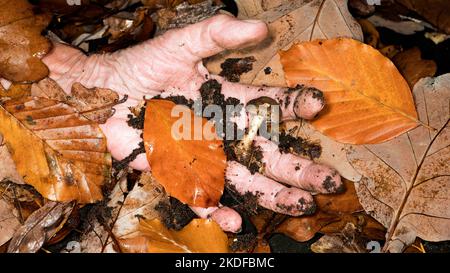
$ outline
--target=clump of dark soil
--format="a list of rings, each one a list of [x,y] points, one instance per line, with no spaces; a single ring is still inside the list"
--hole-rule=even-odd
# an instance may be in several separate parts
[[[144,128],[145,112],[146,109],[145,106],[140,109],[138,116],[135,116],[129,113],[127,123],[130,127],[137,129],[142,129]]]
[[[157,204],[155,208],[159,213],[164,224],[167,228],[176,230],[180,230],[189,223],[192,219],[196,217],[195,213],[185,204],[182,203],[178,200],[170,196],[169,202],[163,201]]]
[[[218,74],[223,77],[227,80],[231,82],[239,82],[240,78],[241,75],[250,71],[253,69],[253,63],[257,60],[252,56],[248,56],[250,57],[240,58],[229,58],[224,61],[221,65],[222,71]]]
[[[319,144],[310,142],[300,137],[295,137],[285,132],[281,132],[279,138],[279,142],[278,146],[281,152],[286,153],[293,153],[307,157],[312,160],[321,157],[322,148]]]
[[[239,234],[233,239],[231,244],[230,247],[231,251],[235,252],[240,251],[249,251],[255,247],[257,243],[257,236],[253,233],[247,233],[245,234]]]
[[[163,98],[170,101],[171,101],[178,105],[184,105],[190,108],[192,108],[194,104],[194,101],[191,99],[188,100],[186,97],[182,96],[170,96],[170,97]]]

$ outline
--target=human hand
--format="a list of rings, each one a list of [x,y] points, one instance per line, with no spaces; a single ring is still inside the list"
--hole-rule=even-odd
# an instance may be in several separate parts
[[[286,88],[249,86],[228,82],[218,76],[210,75],[201,60],[227,49],[241,48],[258,44],[268,35],[267,25],[260,21],[241,21],[226,15],[218,15],[182,29],[171,30],[160,36],[133,47],[110,54],[86,56],[76,49],[59,44],[43,59],[50,70],[50,77],[58,83],[69,94],[73,83],[78,82],[88,87],[98,87],[109,88],[128,98],[126,102],[115,107],[116,113],[104,124],[100,125],[108,141],[108,148],[114,158],[121,161],[142,143],[141,131],[128,126],[129,107],[135,106],[144,98],[150,98],[158,95],[167,96],[183,96],[194,101],[200,97],[199,89],[203,83],[209,79],[216,79],[222,86],[222,93],[226,98],[233,97],[245,105],[252,100],[264,96],[274,99],[281,106],[282,120],[299,119],[297,118],[311,119],[325,106],[322,94],[318,89],[302,87],[291,91]],[[246,167],[235,161],[228,162],[226,173],[227,183],[231,184],[240,193],[250,192],[257,196],[259,205],[277,212],[297,216],[314,212],[315,207],[311,192],[328,193],[339,191],[342,187],[340,176],[334,169],[291,154],[281,153],[275,143],[261,137],[256,137],[253,145],[261,150],[263,167],[260,173],[251,174]],[[226,207],[192,208],[200,217],[211,217],[226,231],[238,232],[241,225],[241,217],[233,210]],[[140,154],[129,164],[132,168],[149,171],[150,167],[145,154]],[[287,187],[282,184],[292,185]]]

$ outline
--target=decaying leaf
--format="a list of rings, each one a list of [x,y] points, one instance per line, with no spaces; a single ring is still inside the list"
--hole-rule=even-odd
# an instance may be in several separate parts
[[[411,88],[422,78],[428,77],[432,77],[436,73],[437,67],[436,63],[432,60],[425,60],[421,58],[421,52],[419,48],[415,47],[399,53],[394,56],[393,62],[397,67],[408,83]]]
[[[3,137],[0,132],[0,182],[6,180],[15,182],[20,184],[24,183],[23,179],[18,172],[15,165],[13,160],[8,150],[8,148],[3,139]]]
[[[103,123],[114,114],[113,106],[119,103],[119,97],[117,93],[107,88],[87,88],[79,83],[73,83],[71,90],[71,94],[67,95],[61,87],[53,80],[49,78],[45,78],[37,83],[34,83],[31,88],[31,95],[33,96],[42,97],[63,102],[73,107],[82,115],[90,120],[101,124]]]
[[[280,53],[287,83],[291,87],[301,84],[315,87],[324,92],[326,105],[317,119],[311,122],[314,127],[322,133],[344,143],[358,144],[369,143],[380,143],[391,139],[419,125],[413,99],[407,83],[389,59],[372,47],[351,39],[339,38],[327,40],[318,40],[311,42],[306,42],[295,45],[287,51]]]
[[[211,220],[201,219],[195,219],[192,221],[180,231],[169,230],[157,219],[145,220],[140,221],[140,229],[137,236],[126,240],[120,240],[122,250],[126,252],[153,253],[223,253],[228,252],[228,238],[217,223]]]
[[[413,91],[420,120],[430,126],[438,130],[432,130],[421,126],[385,143],[373,145],[356,146],[348,153],[348,158],[351,163],[364,177],[356,187],[359,199],[365,210],[381,223],[388,228],[384,250],[392,252],[400,252],[415,240],[416,236],[428,241],[450,240],[450,167],[448,163],[450,159],[449,142],[450,132],[449,128],[450,106],[450,74],[446,74],[436,78],[426,78],[419,81]]]
[[[311,250],[316,253],[366,253],[366,242],[360,238],[360,234],[357,228],[354,224],[348,223],[343,230],[339,234],[333,235],[326,235],[322,237],[317,241],[311,245]]]
[[[135,233],[138,229],[140,220],[142,219],[151,220],[158,217],[158,213],[155,209],[156,205],[165,198],[167,198],[163,187],[154,180],[150,173],[143,173],[139,181],[135,185],[132,190],[128,193],[114,225],[113,230],[114,235],[118,238],[121,239],[127,238],[128,235]]]
[[[240,82],[245,83],[251,83],[256,85],[281,86],[285,86],[286,84],[283,71],[277,51],[288,49],[292,44],[303,41],[309,41],[321,38],[348,37],[363,41],[363,37],[361,29],[359,25],[353,18],[347,9],[347,0],[320,0],[278,1],[250,0],[238,1],[239,10],[248,11],[250,17],[240,13],[240,19],[259,19],[265,21],[268,25],[270,33],[270,38],[253,49],[249,49],[226,52],[220,54],[208,61],[207,66],[210,72],[219,74],[221,70],[221,65],[226,59],[235,58],[253,57],[257,60],[253,63],[253,70],[241,75]],[[274,8],[268,9],[264,9],[267,5]],[[281,4],[276,7],[276,3]]]
[[[18,0],[14,1],[2,0],[0,3],[0,76],[8,80],[16,82],[27,82],[36,81],[41,79],[48,75],[48,69],[44,63],[40,60],[50,49],[51,45],[49,41],[41,35],[41,31],[46,27],[50,20],[50,16],[42,14],[38,15],[34,14],[32,5],[26,0]]]
[[[65,201],[77,200],[82,203],[95,202],[102,199],[101,186],[109,180],[110,176],[111,158],[106,146],[106,140],[98,125],[79,115],[74,109],[67,105],[56,101],[43,98],[34,98],[28,97],[22,99],[9,101],[0,106],[0,133],[2,133],[20,175],[24,178],[25,182],[35,187],[37,191],[50,200]]]
[[[4,244],[11,239],[16,231],[20,226],[20,222],[18,218],[18,213],[16,209],[10,204],[6,201],[0,198],[0,246]]]
[[[8,253],[34,253],[38,251],[46,241],[56,234],[62,227],[73,209],[75,204],[74,202],[66,203],[61,203],[50,201],[41,208],[33,213],[15,233],[8,247]]]
[[[143,137],[148,160],[151,166],[153,175],[157,181],[163,185],[168,194],[176,198],[182,202],[193,206],[206,207],[216,206],[223,192],[225,182],[224,178],[226,163],[226,158],[222,148],[222,141],[216,140],[205,140],[202,132],[200,132],[202,140],[195,140],[194,136],[196,128],[194,124],[196,118],[191,110],[184,106],[177,106],[184,108],[186,113],[180,114],[189,116],[179,118],[170,115],[175,103],[164,100],[150,100],[147,104]],[[187,122],[180,127],[187,133],[187,140],[181,136],[178,141],[172,133],[179,131],[180,118]],[[215,129],[206,119],[202,118],[202,128],[211,128],[211,133],[215,133]]]

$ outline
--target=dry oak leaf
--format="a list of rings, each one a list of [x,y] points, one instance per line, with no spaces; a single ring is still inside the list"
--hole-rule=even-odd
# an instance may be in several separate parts
[[[424,78],[417,83],[413,91],[419,115],[421,121],[438,130],[432,130],[421,126],[385,143],[373,145],[354,146],[348,155],[349,162],[364,176],[356,187],[359,199],[365,210],[388,229],[384,251],[400,252],[407,246],[413,243],[416,237],[429,241],[437,241],[450,240],[450,167],[448,163],[450,159],[450,130],[449,126],[450,110],[450,74],[446,74],[436,78]]]
[[[200,128],[196,120],[201,119],[201,133],[209,128],[211,133],[215,134],[215,129],[213,124],[205,119],[199,117],[195,117],[193,112],[185,106],[175,104],[165,100],[149,100],[147,104],[144,127],[144,145],[154,178],[164,187],[168,194],[189,205],[203,207],[216,206],[223,193],[225,178],[226,158],[222,148],[222,140],[206,140],[203,132],[200,140],[195,140],[195,131]],[[185,109],[181,114],[181,118],[171,116],[172,111],[175,106],[180,110]],[[183,136],[175,137],[173,133],[182,131],[186,132],[188,140]]]
[[[411,88],[415,87],[414,86],[421,78],[434,76],[437,70],[437,64],[432,60],[425,60],[421,58],[421,52],[419,48],[415,47],[396,54],[392,60],[406,80]]]
[[[283,67],[288,85],[292,87],[301,84],[315,87],[323,91],[326,101],[326,105],[317,119],[311,122],[315,129],[328,136],[340,142],[353,144],[380,143],[391,139],[419,125],[412,95],[408,85],[391,61],[374,48],[352,39],[342,38],[327,40],[318,40],[311,42],[306,42],[295,45],[285,52],[280,52]]]
[[[245,0],[243,1],[238,1],[239,10],[256,11],[260,10],[261,13],[253,14],[249,17],[242,15],[238,16],[242,19],[257,19],[262,20],[267,23],[270,34],[268,39],[254,48],[234,51],[227,51],[212,58],[207,63],[207,67],[209,71],[215,74],[219,74],[221,70],[221,65],[227,58],[242,58],[252,56],[257,60],[253,63],[253,70],[241,75],[240,82],[249,84],[275,86],[286,86],[284,75],[279,56],[277,51],[288,49],[292,44],[303,41],[308,41],[321,38],[327,39],[337,37],[348,37],[363,41],[363,35],[360,27],[348,11],[347,0],[316,0],[280,1],[281,5],[274,7],[274,3],[267,3],[263,0]],[[266,10],[265,5],[273,8]]]
[[[76,200],[81,203],[92,203],[103,199],[101,187],[110,180],[111,157],[107,150],[105,137],[98,125],[82,116],[74,109],[63,103],[43,98],[26,97],[18,100],[10,100],[0,106],[0,132],[3,136],[20,175],[24,178],[25,182],[33,186],[42,196],[55,201],[69,201]]]
[[[180,231],[169,230],[163,225],[161,221],[157,219],[145,220],[140,221],[140,228],[136,237],[124,240],[119,240],[121,248],[124,252],[153,253],[224,253],[228,252],[228,240],[227,236],[216,222],[208,219],[194,219]]]
[[[17,209],[8,202],[1,198],[0,199],[0,246],[1,246],[11,239],[18,228],[20,227],[19,216]]]
[[[61,203],[50,201],[42,207],[30,215],[23,225],[15,232],[8,247],[8,253],[34,253],[38,251],[46,241],[50,239],[63,227],[74,208],[75,202],[65,203]]]
[[[40,34],[50,21],[51,17],[44,14],[35,15],[33,11],[33,6],[26,0],[17,0],[13,1],[5,0],[0,0],[0,76],[10,81],[17,82],[30,82],[39,80],[47,76],[49,71],[46,65],[40,59],[51,49],[51,43]]]

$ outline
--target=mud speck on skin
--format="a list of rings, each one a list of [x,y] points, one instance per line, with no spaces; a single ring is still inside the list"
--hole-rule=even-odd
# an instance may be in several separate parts
[[[344,190],[345,192],[345,187],[344,183],[343,183],[338,186],[337,185],[333,178],[333,177],[338,175],[337,171],[332,171],[334,172],[330,175],[332,176],[326,176],[325,180],[324,180],[322,185],[324,189],[328,192],[333,193],[342,193]]]
[[[201,99],[202,97],[203,108],[207,106],[212,104],[219,105],[223,105],[225,101],[224,95],[221,92],[222,86],[217,80],[213,79],[209,80],[208,80],[201,85],[200,89]]]
[[[286,153],[293,153],[307,157],[312,160],[321,157],[322,148],[319,144],[310,142],[300,137],[295,137],[285,132],[281,132],[279,136],[279,143],[278,145],[281,152]]]
[[[262,151],[260,147],[255,147],[253,144],[252,147],[252,151],[251,155],[248,160],[248,162],[241,162],[245,165],[246,165],[251,173],[252,174],[256,174],[254,173],[259,172],[264,168],[264,164],[262,162],[263,156]]]
[[[229,58],[224,61],[221,65],[222,71],[218,74],[223,77],[227,80],[231,82],[239,82],[240,78],[241,75],[252,70],[253,68],[253,63],[257,60],[252,56],[248,56],[250,57],[240,58]]]
[[[180,230],[192,220],[196,215],[187,205],[182,203],[178,200],[170,196],[169,202],[165,201],[162,201],[157,204],[155,208],[159,213],[164,224],[167,228],[176,230]]]
[[[316,210],[316,204],[313,202],[306,202],[305,198],[300,198],[297,204],[287,205],[281,203],[277,203],[276,206],[277,207],[282,210],[288,212],[292,213],[295,211],[302,211],[304,216],[305,215],[309,215],[313,214]]]

